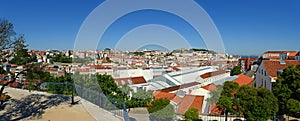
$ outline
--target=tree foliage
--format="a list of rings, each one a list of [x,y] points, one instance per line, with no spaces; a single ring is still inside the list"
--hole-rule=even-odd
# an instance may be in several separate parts
[[[185,119],[185,120],[190,121],[194,121],[198,119],[199,119],[199,115],[198,110],[197,108],[189,108],[185,113],[184,115]]]
[[[25,40],[24,35],[19,35],[21,36],[16,37],[14,42],[12,43],[14,52],[13,59],[9,61],[11,62],[9,63],[11,63],[19,65],[23,65],[28,63],[36,61],[36,58],[33,57],[28,54],[27,44],[25,44]]]
[[[126,100],[126,105],[128,108],[141,107],[146,107],[148,102],[150,102],[153,98],[152,91],[147,91],[140,89],[138,89],[137,92],[132,92],[132,96],[131,99]]]
[[[280,115],[285,114],[292,115],[300,112],[299,108],[292,107],[298,105],[300,101],[300,65],[299,65],[295,67],[291,65],[284,69],[282,74],[279,75],[276,81],[273,86],[273,92],[277,98],[278,100],[279,109],[279,113]]]
[[[224,83],[222,93],[221,91],[221,95],[217,104],[217,105],[220,109],[224,109],[226,116],[228,115],[228,112],[234,113],[236,112],[234,108],[233,107],[235,99],[234,93],[235,94],[239,88],[239,85],[237,83],[229,81],[228,81]]]
[[[241,71],[241,67],[240,66],[236,66],[231,70],[230,74],[231,76],[241,74],[242,72]]]
[[[147,107],[147,108],[149,112],[151,117],[158,120],[172,120],[175,116],[175,111],[173,106],[171,105],[169,100],[168,99],[164,99],[162,98],[160,99],[159,99],[152,101],[149,107]]]
[[[151,102],[150,106],[147,108],[150,114],[151,113],[152,113],[162,109],[166,107],[170,102],[168,99],[160,98],[161,99],[157,99]]]
[[[258,120],[262,121],[270,119],[278,112],[277,98],[268,90],[264,88],[257,88],[250,86],[243,86],[239,87],[237,83],[231,82],[225,82],[223,88],[221,95],[217,103],[217,105],[220,109],[224,109],[224,113],[227,115],[228,112],[232,114],[242,115],[243,116],[248,119],[253,120]]]
[[[297,113],[300,112],[300,102],[298,100],[292,99],[290,99],[288,100],[286,105],[289,112],[293,114],[293,113]]]
[[[72,58],[70,57],[64,56],[60,54],[55,55],[52,59],[52,61],[56,62],[67,63],[72,63]]]
[[[146,54],[143,52],[133,52],[133,54],[137,56],[142,56]]]
[[[277,99],[270,91],[264,88],[257,88],[250,86],[242,86],[239,90],[235,95],[237,99],[237,104],[236,102],[237,107],[237,111],[241,114],[245,116],[247,119],[264,121],[265,120],[272,119],[275,114],[276,114],[278,110]]]

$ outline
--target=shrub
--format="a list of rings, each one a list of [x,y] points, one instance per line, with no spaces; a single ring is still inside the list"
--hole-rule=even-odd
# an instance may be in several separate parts
[[[190,121],[194,121],[199,119],[199,115],[198,110],[197,108],[191,108],[187,110],[184,115],[185,119],[185,120]]]

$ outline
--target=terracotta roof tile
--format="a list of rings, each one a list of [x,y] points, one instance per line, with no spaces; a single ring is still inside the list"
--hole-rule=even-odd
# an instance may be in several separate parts
[[[202,113],[202,105],[204,100],[204,96],[199,96],[189,95],[185,95],[182,101],[179,105],[178,107],[178,111],[176,111],[180,114],[184,114],[188,109],[194,107],[192,108],[197,108],[199,113]]]
[[[288,56],[296,56],[298,53],[299,52],[290,52]]]
[[[268,75],[272,77],[277,77],[277,70],[282,70],[288,66],[291,65],[297,66],[296,65],[300,64],[300,61],[296,60],[285,60],[285,64],[280,64],[280,62],[279,61],[271,60],[263,60],[263,63],[266,69]]]
[[[217,86],[215,84],[212,84],[202,87],[204,89],[210,91],[217,89]]]
[[[170,87],[162,89],[159,91],[165,92],[169,92],[176,91],[177,90],[186,88],[194,86],[199,84],[201,83],[196,82],[192,82],[190,83],[189,83],[177,86]]]
[[[247,85],[251,85],[253,81],[253,79],[243,74],[239,74],[237,79],[233,80],[233,82],[235,82],[239,84],[239,86]]]
[[[182,101],[182,98],[178,96],[175,96],[172,100],[171,98],[172,101],[178,104]]]
[[[209,109],[209,113],[213,115],[217,115],[221,113],[223,110],[218,108],[215,102],[214,104],[210,105]]]
[[[155,91],[153,95],[154,95],[155,99],[166,98],[164,99],[173,100],[171,99],[175,98],[176,94],[166,92],[156,91]]]
[[[226,71],[224,70],[220,70],[218,71],[210,72],[200,75],[200,77],[204,79],[207,78],[218,75],[226,73]]]
[[[130,85],[136,84],[140,84],[147,83],[143,76],[138,76],[140,77],[135,77],[121,78],[117,78],[113,79],[118,83],[118,86],[121,86],[125,84]],[[123,83],[121,82],[124,81]]]
[[[265,54],[269,53],[272,54],[270,53],[275,54],[283,54],[288,53],[295,52],[297,51],[268,51],[266,52],[265,53]]]

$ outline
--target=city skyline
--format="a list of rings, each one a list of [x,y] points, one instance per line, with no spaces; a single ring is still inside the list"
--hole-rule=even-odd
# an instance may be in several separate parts
[[[291,0],[292,1],[230,1],[232,2],[224,1],[196,1],[209,15],[214,22],[222,37],[226,52],[230,54],[247,55],[261,55],[264,51],[271,50],[288,50],[299,51],[299,41],[300,23],[298,22],[300,18],[299,9],[300,2]],[[85,19],[93,9],[103,2],[94,0],[87,2],[76,0],[71,2],[55,0],[49,1],[23,1],[14,0],[10,1],[4,1],[0,10],[5,12],[0,13],[0,18],[6,18],[14,24],[17,33],[25,34],[26,41],[29,45],[29,49],[42,50],[51,49],[68,50],[72,50],[77,33]],[[177,30],[180,34],[184,35],[193,48],[206,48],[204,43],[200,36],[196,34],[192,27],[187,23],[183,21],[178,17],[161,11],[149,10],[142,10],[124,16],[115,22],[106,32],[102,39],[98,49],[113,48],[121,36],[134,27],[146,24],[160,24],[170,26]]]

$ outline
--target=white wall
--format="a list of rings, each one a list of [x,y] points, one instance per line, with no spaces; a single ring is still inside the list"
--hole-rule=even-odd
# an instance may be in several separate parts
[[[255,81],[254,79],[255,85],[253,86],[258,87],[263,87],[271,91],[272,91],[272,84],[271,79],[269,75],[266,70],[264,65],[263,62],[262,62],[260,66],[258,68],[256,74]]]

